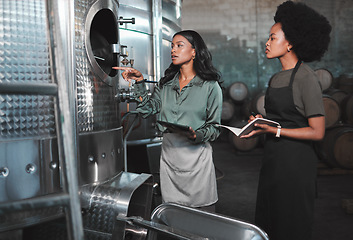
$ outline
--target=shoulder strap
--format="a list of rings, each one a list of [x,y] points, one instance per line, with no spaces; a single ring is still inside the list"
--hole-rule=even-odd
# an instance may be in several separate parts
[[[291,76],[289,87],[293,87],[292,86],[294,80],[295,74],[296,74],[298,70],[300,65],[301,65],[301,61],[299,59],[295,66],[295,68],[294,68],[292,73]]]

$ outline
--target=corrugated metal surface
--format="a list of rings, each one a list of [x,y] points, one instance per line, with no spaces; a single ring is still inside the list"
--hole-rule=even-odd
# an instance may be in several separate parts
[[[46,83],[51,82],[49,59],[48,41],[46,20],[45,1],[36,0],[20,1],[6,1],[0,1],[1,14],[0,19],[0,82],[27,82]],[[41,138],[55,135],[55,129],[53,103],[53,98],[49,96],[33,95],[28,95],[0,94],[0,140],[11,139],[34,138]]]

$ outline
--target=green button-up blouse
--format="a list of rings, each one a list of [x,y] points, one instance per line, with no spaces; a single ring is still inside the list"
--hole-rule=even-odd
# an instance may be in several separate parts
[[[196,138],[195,143],[210,141],[216,140],[220,133],[220,128],[215,125],[220,124],[221,120],[222,104],[222,91],[217,81],[205,81],[197,76],[193,79],[180,91],[178,74],[177,73],[173,80],[165,83],[162,88],[159,84],[155,86],[153,93],[149,98],[144,81],[135,84],[134,89],[137,103],[138,102],[136,110],[145,118],[151,115],[159,113],[158,120],[190,126],[196,131]],[[158,129],[163,132],[165,129],[162,125],[157,124]],[[138,98],[141,97],[142,101]]]

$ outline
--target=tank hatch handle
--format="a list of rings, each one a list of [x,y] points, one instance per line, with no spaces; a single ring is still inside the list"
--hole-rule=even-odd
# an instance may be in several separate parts
[[[124,25],[122,24],[127,23],[135,24],[135,18],[125,18],[125,19],[121,16],[118,21],[120,25]]]

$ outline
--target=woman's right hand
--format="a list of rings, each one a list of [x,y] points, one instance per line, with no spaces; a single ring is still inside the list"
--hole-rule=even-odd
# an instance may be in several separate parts
[[[121,70],[125,71],[121,73],[122,77],[127,81],[131,82],[131,80],[134,80],[138,82],[144,80],[143,76],[141,72],[133,68],[129,67],[112,67],[112,68],[117,70]]]

